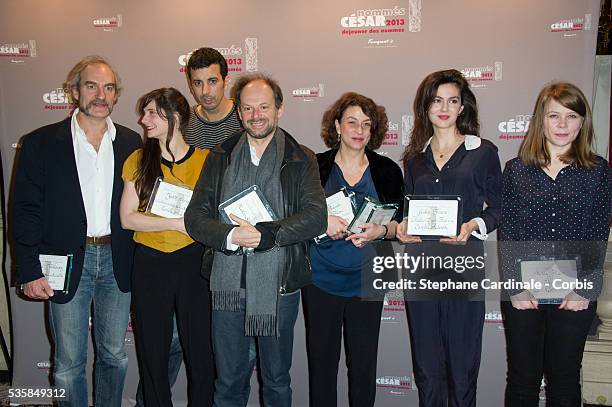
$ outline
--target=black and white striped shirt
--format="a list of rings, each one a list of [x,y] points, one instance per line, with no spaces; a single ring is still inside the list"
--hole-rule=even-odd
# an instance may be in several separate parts
[[[242,129],[242,125],[239,117],[235,103],[230,113],[221,120],[212,122],[204,120],[196,114],[197,105],[191,108],[189,122],[185,134],[185,141],[189,144],[200,148],[211,149],[215,146],[228,138],[237,131]]]

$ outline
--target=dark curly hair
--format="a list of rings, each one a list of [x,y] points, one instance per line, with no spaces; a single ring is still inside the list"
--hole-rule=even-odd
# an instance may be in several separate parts
[[[352,106],[357,106],[361,108],[363,112],[371,121],[370,138],[367,147],[374,151],[382,145],[386,134],[388,122],[388,118],[384,107],[378,105],[370,98],[354,92],[349,92],[342,95],[323,115],[321,126],[321,137],[328,148],[335,148],[339,147],[340,141],[336,130],[335,121],[340,122],[343,115],[346,109]]]

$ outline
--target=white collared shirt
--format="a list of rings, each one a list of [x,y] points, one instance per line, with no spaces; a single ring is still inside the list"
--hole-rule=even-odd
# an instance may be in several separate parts
[[[478,224],[479,228],[479,232],[473,231],[470,234],[481,240],[488,240],[488,235],[486,225],[484,221],[481,217],[477,217],[472,219]],[[473,135],[465,135],[464,144],[466,151],[474,150],[480,147],[482,141],[480,137]],[[430,137],[426,143],[422,151],[424,153],[429,145],[431,144],[432,137]]]
[[[87,219],[87,236],[103,236],[111,234],[110,220],[111,216],[111,207],[114,173],[114,163],[113,142],[116,136],[116,129],[110,117],[106,118],[107,129],[97,152],[91,143],[87,139],[86,134],[79,125],[77,118],[80,109],[76,109],[72,116],[71,125],[72,139],[79,182]],[[74,197],[67,197],[68,200]]]

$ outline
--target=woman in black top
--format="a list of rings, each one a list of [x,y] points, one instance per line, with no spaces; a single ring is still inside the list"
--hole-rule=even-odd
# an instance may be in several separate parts
[[[353,407],[372,407],[375,401],[378,341],[383,303],[381,298],[368,298],[373,295],[369,279],[373,275],[362,273],[363,263],[376,254],[375,246],[367,243],[379,239],[394,239],[397,222],[401,217],[401,209],[395,219],[385,226],[372,223],[362,224],[362,232],[347,236],[348,220],[329,214],[327,233],[331,240],[310,246],[313,283],[303,289],[304,306],[306,319],[309,372],[310,405],[314,407],[324,406],[329,407],[336,406],[338,366],[343,336],[348,370],[349,392],[349,404]],[[322,120],[321,136],[330,150],[316,155],[322,184],[328,197],[343,188],[354,193],[358,208],[368,196],[382,203],[397,203],[400,207],[403,199],[401,169],[394,161],[375,152],[383,143],[387,127],[387,117],[384,107],[377,105],[372,99],[350,91],[341,96],[325,113]],[[388,248],[386,255],[392,255],[392,248],[379,243],[376,248],[381,252]]]
[[[596,310],[596,300],[601,288],[602,269],[607,239],[610,231],[611,195],[611,178],[608,162],[592,152],[593,132],[591,114],[586,98],[578,88],[568,83],[561,82],[548,85],[539,94],[526,138],[521,146],[518,157],[508,162],[504,171],[500,252],[502,274],[507,282],[521,282],[521,260],[545,259],[550,261],[537,266],[540,272],[547,270],[551,259],[560,262],[578,258],[577,266],[573,268],[579,285],[551,293],[545,298],[534,289],[509,288],[510,300],[502,302],[507,342],[508,366],[506,406],[538,406],[542,376],[546,377],[547,405],[562,406],[581,406],[580,370],[585,341]],[[553,281],[563,279],[562,275],[547,272],[547,279]]]
[[[426,255],[462,257],[483,255],[482,243],[470,243],[469,248],[456,245],[484,239],[499,224],[501,197],[501,169],[496,147],[490,142],[479,137],[479,124],[475,97],[461,73],[456,70],[446,70],[429,74],[418,88],[414,103],[415,123],[410,143],[403,154],[405,189],[407,195],[460,195],[463,202],[462,223],[459,235],[442,238],[438,241],[422,243],[416,247],[408,247],[407,251]],[[452,294],[461,298],[450,300],[428,292],[423,301],[408,301],[407,310],[410,327],[414,374],[419,393],[419,406],[475,406],[477,380],[480,362],[484,308],[483,301],[466,300],[472,292],[457,291]],[[441,270],[421,270],[420,274],[427,282],[436,278],[478,281],[482,271],[482,266],[478,273],[444,266]],[[406,235],[406,219],[397,227],[397,236],[403,243],[419,243],[420,237]]]

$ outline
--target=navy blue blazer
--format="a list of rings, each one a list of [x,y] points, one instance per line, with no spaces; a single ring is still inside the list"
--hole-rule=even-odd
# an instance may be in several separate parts
[[[50,299],[57,303],[65,303],[71,300],[77,290],[83,266],[87,225],[86,215],[78,177],[71,132],[71,118],[42,127],[24,136],[17,160],[14,186],[12,231],[15,259],[16,283],[21,284],[35,280],[43,276],[38,254],[73,254],[73,265],[68,294],[57,292]],[[136,132],[115,123],[116,135],[113,145],[114,159],[114,175],[111,208],[111,218],[112,254],[115,278],[121,291],[128,292],[130,288],[134,244],[131,232],[120,227],[119,206],[123,188],[122,169],[125,159],[141,145],[141,138]]]

